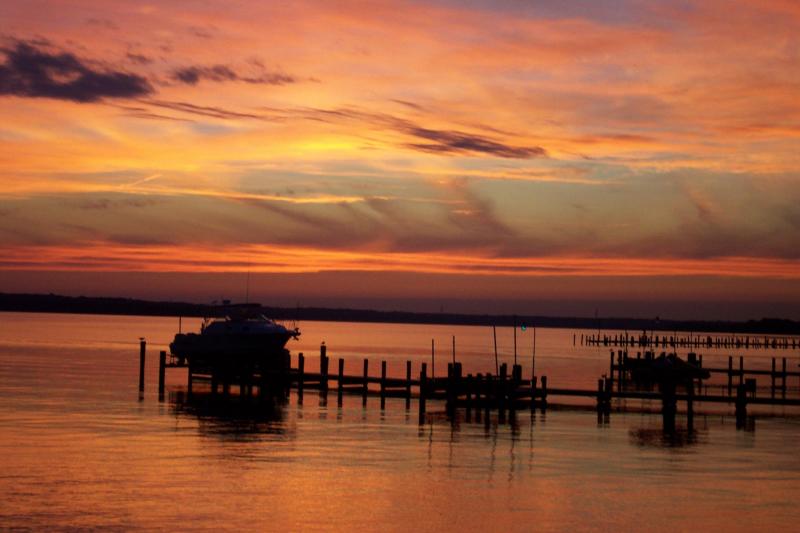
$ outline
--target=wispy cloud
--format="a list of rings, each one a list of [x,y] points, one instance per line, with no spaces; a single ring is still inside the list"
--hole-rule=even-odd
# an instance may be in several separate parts
[[[80,102],[92,102],[107,98],[128,98],[145,96],[153,93],[153,87],[143,76],[122,71],[93,67],[86,61],[69,52],[57,51],[50,51],[30,42],[18,41],[9,48],[0,49],[5,56],[5,62],[0,65],[0,95],[10,95],[24,97],[37,97],[59,99]]]
[[[252,84],[277,85],[282,85],[291,84],[297,82],[296,78],[281,72],[271,72],[263,71],[251,74],[243,74],[236,71],[231,67],[222,64],[208,66],[194,65],[175,69],[172,74],[172,79],[179,82],[191,85],[195,85],[202,81],[225,82],[242,82]]]

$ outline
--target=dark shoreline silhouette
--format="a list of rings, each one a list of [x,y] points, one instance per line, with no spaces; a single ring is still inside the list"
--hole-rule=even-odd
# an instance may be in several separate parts
[[[778,318],[742,321],[646,319],[635,318],[591,317],[557,317],[543,316],[436,313],[310,307],[288,308],[262,306],[263,313],[275,319],[356,322],[495,326],[514,326],[568,328],[595,330],[599,328],[604,329],[627,330],[632,334],[638,331],[683,331],[776,334],[800,334],[800,322]],[[219,316],[219,306],[183,302],[155,301],[108,297],[75,297],[50,294],[26,294],[0,293],[0,311],[130,315],[145,316],[177,316],[192,317]]]

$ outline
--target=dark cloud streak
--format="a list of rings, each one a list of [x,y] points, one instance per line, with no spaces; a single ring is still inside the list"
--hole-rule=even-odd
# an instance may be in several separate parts
[[[456,131],[436,130],[415,126],[402,129],[405,133],[430,142],[420,143],[406,143],[406,147],[433,153],[453,153],[457,154],[472,153],[480,153],[492,155],[504,158],[525,159],[547,156],[547,151],[543,148],[538,146],[528,147],[516,147],[495,141],[483,136]]]
[[[252,84],[279,85],[284,85],[294,83],[297,81],[294,77],[278,72],[271,72],[265,71],[253,76],[240,74],[235,71],[229,66],[219,64],[210,66],[190,66],[177,69],[173,72],[172,76],[173,80],[190,85],[195,85],[202,81],[224,82],[228,81],[241,82]]]
[[[107,98],[126,98],[146,96],[153,92],[153,88],[144,77],[127,72],[110,70],[102,71],[92,67],[87,62],[68,52],[51,52],[40,48],[32,42],[16,41],[12,47],[0,49],[5,56],[5,62],[0,65],[0,95],[10,95],[24,97],[37,97],[58,99],[84,103],[97,101]]]

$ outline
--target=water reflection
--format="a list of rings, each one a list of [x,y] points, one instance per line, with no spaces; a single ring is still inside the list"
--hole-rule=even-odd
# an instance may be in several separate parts
[[[219,395],[194,393],[190,395],[182,391],[170,391],[168,401],[170,413],[178,417],[189,417],[197,419],[200,433],[232,440],[246,440],[255,435],[272,435],[295,436],[295,429],[286,422],[286,403],[272,398],[264,399],[225,398]]]
[[[676,427],[670,430],[666,430],[662,428],[633,428],[629,430],[629,440],[634,446],[642,448],[682,448],[708,443],[707,432],[701,432],[687,428]]]

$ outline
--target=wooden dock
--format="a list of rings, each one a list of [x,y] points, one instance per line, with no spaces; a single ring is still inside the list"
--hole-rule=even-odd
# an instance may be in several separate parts
[[[303,402],[304,393],[309,390],[318,391],[321,400],[327,403],[328,395],[334,393],[341,407],[344,394],[361,396],[363,405],[367,405],[368,397],[378,397],[383,410],[387,398],[401,398],[405,400],[405,408],[410,410],[412,401],[416,399],[420,424],[426,420],[428,401],[444,401],[446,411],[451,414],[456,409],[465,409],[468,418],[473,414],[496,412],[500,421],[522,409],[546,410],[553,397],[591,399],[599,417],[610,415],[613,400],[642,400],[654,403],[659,407],[664,418],[664,428],[673,427],[678,404],[683,404],[690,425],[697,403],[734,405],[738,425],[744,425],[748,405],[800,406],[800,398],[788,398],[786,380],[790,376],[800,376],[800,372],[787,371],[785,357],[779,371],[773,358],[773,371],[743,369],[741,358],[739,368],[733,368],[732,357],[727,368],[707,368],[713,372],[725,372],[729,378],[728,394],[703,394],[695,382],[687,383],[683,392],[674,386],[661,388],[657,391],[632,389],[626,386],[630,380],[624,364],[627,353],[620,350],[615,361],[615,352],[611,351],[609,374],[599,378],[595,389],[556,388],[549,386],[547,376],[523,378],[521,365],[512,365],[510,374],[505,363],[500,365],[498,373],[463,374],[461,362],[448,363],[447,375],[443,377],[428,376],[427,363],[420,363],[418,373],[414,375],[411,361],[406,361],[404,377],[388,376],[386,361],[379,361],[380,374],[370,373],[370,359],[360,360],[358,374],[346,374],[346,361],[339,357],[333,370],[324,343],[320,348],[318,373],[306,370],[306,358],[303,353],[298,354],[295,367],[287,363],[285,371],[251,372],[243,369],[222,373],[212,368],[195,368],[160,351],[158,382],[159,399],[163,400],[166,369],[182,368],[187,369],[187,389],[190,396],[197,382],[209,384],[211,396],[230,397],[232,388],[244,399],[286,398],[290,389],[296,389],[298,404]],[[757,396],[753,380],[744,378],[749,375],[770,375],[774,390],[770,396]],[[145,342],[142,338],[140,344],[140,392],[144,392]],[[738,377],[735,387],[731,380]],[[780,398],[774,393],[781,390]]]

